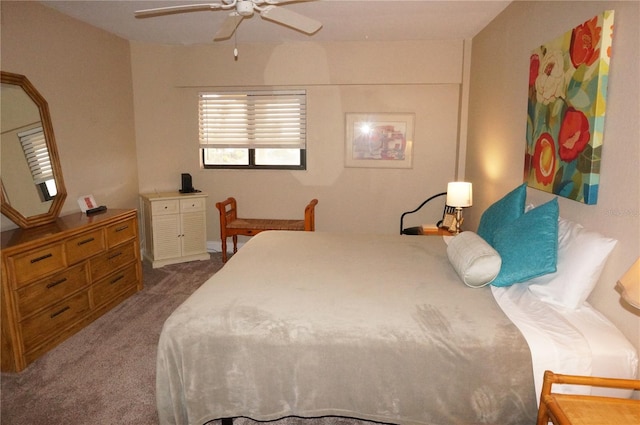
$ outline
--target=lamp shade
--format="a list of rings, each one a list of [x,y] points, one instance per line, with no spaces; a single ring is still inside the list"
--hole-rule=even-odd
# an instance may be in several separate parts
[[[447,191],[446,204],[453,207],[468,207],[472,206],[472,184],[468,182],[449,182],[447,187]]]
[[[640,257],[623,276],[618,280],[617,285],[621,291],[623,297],[629,304],[638,309],[640,309]]]

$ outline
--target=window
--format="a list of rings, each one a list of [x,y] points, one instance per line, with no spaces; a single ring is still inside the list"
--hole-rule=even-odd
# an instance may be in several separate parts
[[[290,90],[288,91],[262,91],[222,93],[199,93],[199,138],[204,168],[294,169],[306,170],[306,92],[302,90]]]
[[[20,141],[21,145],[35,184],[38,188],[39,193],[42,201],[48,201],[54,198],[57,193],[50,157],[43,130],[41,126],[16,134]]]

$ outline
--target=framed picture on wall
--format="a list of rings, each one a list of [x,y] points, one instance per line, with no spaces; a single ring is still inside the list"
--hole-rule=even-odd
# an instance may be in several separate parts
[[[345,160],[345,167],[399,168],[412,168],[412,151],[415,114],[410,113],[346,113]]]
[[[527,126],[524,179],[528,186],[587,204],[597,204],[604,135],[604,124],[613,32],[614,10],[599,14],[550,41],[534,49],[530,55]]]

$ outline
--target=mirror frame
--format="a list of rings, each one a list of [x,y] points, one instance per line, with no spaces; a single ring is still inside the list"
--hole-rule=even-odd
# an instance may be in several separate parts
[[[19,226],[24,229],[30,228],[51,223],[56,221],[65,201],[67,195],[61,168],[50,115],[48,105],[46,101],[26,77],[27,76],[1,71],[1,83],[20,86],[24,91],[33,101],[39,110],[47,146],[49,153],[52,166],[53,175],[56,183],[57,193],[53,199],[48,212],[27,217],[23,215],[5,201],[4,194],[4,189],[0,191],[0,212],[6,216]]]

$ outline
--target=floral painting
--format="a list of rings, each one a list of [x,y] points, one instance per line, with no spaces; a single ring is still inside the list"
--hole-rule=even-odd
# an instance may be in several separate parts
[[[603,140],[608,76],[610,64],[614,11],[605,11],[571,30],[560,37],[535,49],[530,56],[528,107],[524,180],[529,186],[588,204],[597,204]]]
[[[411,168],[412,147],[414,118],[413,114],[376,113],[374,114],[346,113],[346,140],[345,163],[347,167],[407,168]]]

